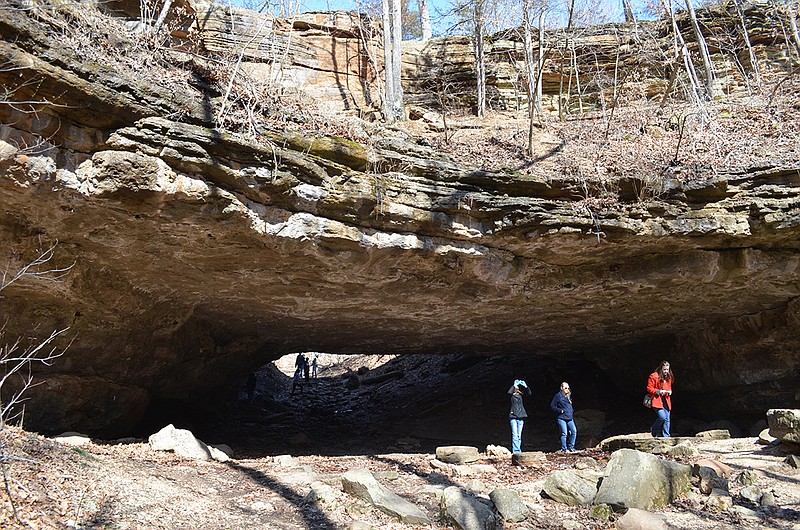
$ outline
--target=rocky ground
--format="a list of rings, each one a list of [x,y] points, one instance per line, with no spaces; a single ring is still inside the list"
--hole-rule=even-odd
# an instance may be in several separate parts
[[[507,369],[507,364],[482,362],[467,368],[468,360],[457,358],[387,358],[328,362],[317,380],[306,383],[302,396],[288,399],[290,377],[272,366],[260,371],[256,399],[248,405],[244,396],[227,407],[225,415],[194,422],[195,435],[210,443],[228,443],[236,453],[231,462],[197,461],[151,450],[145,440],[95,441],[75,447],[12,427],[2,430],[5,488],[0,497],[0,527],[5,528],[149,528],[159,529],[294,528],[411,528],[337,489],[340,475],[351,469],[368,468],[391,490],[416,503],[434,522],[429,528],[448,528],[439,517],[436,487],[456,484],[482,496],[499,486],[513,487],[532,510],[528,521],[500,525],[507,529],[615,528],[617,514],[609,521],[591,519],[588,508],[566,506],[541,496],[543,481],[553,470],[569,468],[585,457],[604,463],[610,455],[594,448],[567,455],[554,452],[552,431],[535,429],[539,414],[533,414],[525,440],[526,450],[546,450],[546,464],[523,468],[512,465],[510,459],[483,455],[480,461],[497,471],[463,476],[454,471],[432,468],[434,446],[487,440],[506,445],[507,432],[494,434],[494,423],[481,414],[480,398],[464,403],[473,414],[454,414],[453,403],[438,400],[437,388],[458,385],[473,393],[479,371],[486,383]],[[659,511],[672,528],[755,528],[800,529],[800,471],[789,466],[775,446],[758,445],[754,436],[734,439],[697,442],[698,456],[678,458],[686,463],[704,457],[731,465],[730,489],[736,503],[754,512],[716,513],[703,509],[704,496],[696,492]],[[740,474],[754,469],[760,490],[773,493],[776,506],[761,508],[741,497]],[[455,422],[455,434],[450,440],[435,406],[444,404],[452,416],[471,416],[473,424],[487,427],[481,436],[464,437],[467,422]],[[316,482],[334,485],[336,494],[322,503],[307,502],[307,495]],[[401,412],[424,401],[433,401],[430,407],[403,421]],[[291,372],[292,358],[278,363],[279,367]],[[353,381],[359,367],[362,371],[358,388]],[[539,404],[533,400],[528,407],[535,411]]]

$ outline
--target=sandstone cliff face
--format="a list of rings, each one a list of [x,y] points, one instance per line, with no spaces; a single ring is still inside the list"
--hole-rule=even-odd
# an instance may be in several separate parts
[[[679,369],[686,408],[694,401],[697,414],[762,413],[767,407],[797,407],[800,372],[800,161],[764,160],[727,172],[707,170],[690,182],[666,179],[658,198],[642,203],[621,195],[618,209],[595,212],[577,206],[575,191],[583,185],[573,177],[476,171],[390,131],[373,130],[370,143],[263,129],[259,143],[211,127],[209,100],[142,82],[71,56],[27,10],[0,10],[0,79],[18,101],[45,101],[34,114],[6,99],[0,107],[0,242],[10,252],[13,270],[57,240],[54,266],[75,266],[57,283],[26,278],[1,292],[5,338],[40,337],[67,326],[73,343],[53,367],[35,367],[42,384],[32,389],[24,420],[29,428],[124,434],[154,403],[199,401],[221,395],[256,366],[289,352],[437,354],[441,353],[512,354],[593,360],[622,391],[639,395],[646,374],[663,357]]]

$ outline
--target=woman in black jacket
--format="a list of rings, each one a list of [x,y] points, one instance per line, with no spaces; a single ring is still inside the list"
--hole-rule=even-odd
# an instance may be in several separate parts
[[[551,402],[551,408],[557,415],[557,422],[560,432],[561,451],[565,453],[568,452],[575,452],[575,442],[577,434],[577,429],[573,417],[573,406],[571,398],[571,391],[568,383],[564,382],[561,385],[560,391],[556,393]]]
[[[512,434],[512,454],[521,453],[521,444],[524,421],[527,416],[523,403],[523,395],[531,395],[531,391],[528,387],[524,380],[516,380],[508,392],[511,396],[511,407],[509,415]]]

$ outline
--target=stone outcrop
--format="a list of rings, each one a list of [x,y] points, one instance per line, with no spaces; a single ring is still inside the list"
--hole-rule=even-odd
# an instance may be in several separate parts
[[[467,167],[396,132],[368,128],[369,144],[261,127],[259,143],[211,126],[214,98],[150,83],[88,60],[61,46],[61,33],[36,18],[35,10],[0,10],[0,81],[14,100],[42,102],[35,114],[5,100],[0,109],[0,243],[11,255],[10,270],[17,270],[57,241],[51,266],[70,270],[55,282],[26,277],[1,291],[5,336],[33,343],[57,329],[68,328],[69,351],[52,366],[34,366],[40,385],[30,389],[25,426],[51,432],[72,431],[124,435],[149,411],[168,405],[220,399],[255,367],[286,353],[305,351],[400,354],[508,354],[590,360],[605,372],[609,384],[639,395],[645,376],[663,356],[681,368],[680,399],[699,414],[761,414],[776,403],[796,405],[800,359],[800,203],[800,163],[796,160],[757,160],[745,167],[723,171],[699,168],[696,180],[665,179],[663,193],[645,204],[620,190],[618,208],[593,213],[578,206],[582,180],[570,175],[503,173]],[[296,61],[313,61],[298,49]]]

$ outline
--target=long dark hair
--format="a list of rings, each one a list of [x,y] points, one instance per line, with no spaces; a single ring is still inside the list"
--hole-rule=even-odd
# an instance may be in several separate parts
[[[659,374],[659,378],[670,381],[670,382],[674,382],[674,374],[672,370],[671,365],[669,361],[663,360],[655,370],[655,372]],[[663,377],[662,370],[665,365],[669,365],[670,367],[668,371],[668,374],[666,378]]]

